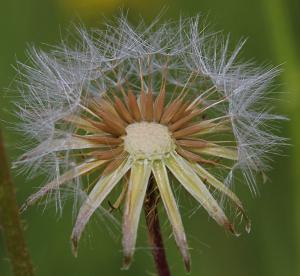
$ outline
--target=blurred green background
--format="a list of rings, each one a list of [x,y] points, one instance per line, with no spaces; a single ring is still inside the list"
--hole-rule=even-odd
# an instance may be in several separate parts
[[[299,62],[300,32],[300,2],[296,0],[214,0],[198,1],[192,0],[178,1],[154,0],[148,1],[134,0],[130,1],[112,0],[13,0],[7,1],[1,0],[0,11],[0,28],[1,32],[0,55],[1,120],[12,121],[12,116],[8,113],[13,111],[12,98],[6,90],[15,76],[15,72],[11,65],[15,64],[16,58],[25,62],[25,50],[29,43],[37,45],[56,43],[72,21],[78,21],[79,17],[85,24],[95,26],[101,23],[103,16],[110,17],[119,12],[120,7],[130,10],[130,17],[136,20],[139,15],[150,21],[164,6],[168,8],[163,17],[176,19],[181,14],[189,16],[200,12],[207,16],[213,29],[231,33],[233,43],[241,37],[249,38],[243,53],[243,59],[253,58],[260,63],[282,64],[283,72],[278,82],[279,100],[276,110],[289,116],[291,120],[283,124],[282,135],[291,138],[292,146],[284,149],[283,155],[274,158],[274,169],[270,175],[271,181],[265,184],[259,183],[260,196],[253,198],[245,184],[235,188],[244,202],[252,219],[253,229],[249,235],[245,234],[238,238],[232,237],[207,218],[207,214],[201,210],[191,217],[186,216],[184,220],[191,248],[192,260],[192,275],[229,276],[265,276],[300,275],[300,118],[300,71]],[[120,269],[122,260],[121,247],[121,232],[114,224],[108,221],[95,220],[88,227],[80,246],[79,256],[76,260],[71,254],[69,238],[72,227],[72,215],[71,204],[67,204],[60,219],[53,207],[44,211],[35,206],[22,215],[26,228],[26,238],[38,276],[44,276],[149,275],[155,275],[144,226],[140,227],[139,241],[134,263],[128,272]],[[184,275],[183,264],[172,239],[166,236],[167,252],[173,275]],[[38,180],[30,183],[24,181],[24,177],[14,175],[20,203],[39,185]],[[3,122],[4,130],[10,160],[14,160],[19,152],[15,147],[18,137],[8,124]],[[0,275],[10,276],[9,265],[5,252],[2,237],[0,237]]]

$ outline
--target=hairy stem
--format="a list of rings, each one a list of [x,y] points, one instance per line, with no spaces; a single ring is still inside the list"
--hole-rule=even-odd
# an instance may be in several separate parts
[[[156,268],[159,276],[171,276],[166,256],[160,226],[157,207],[157,193],[156,193],[154,180],[152,179],[149,184],[147,191],[144,207],[148,232],[150,246],[152,247],[152,252]]]
[[[24,239],[22,226],[20,218],[17,204],[15,194],[15,189],[11,179],[10,174],[9,166],[7,162],[4,150],[4,143],[0,129],[0,224],[3,234],[7,249],[8,255],[10,259],[14,275],[19,276],[30,276],[34,275],[31,261],[27,247]]]

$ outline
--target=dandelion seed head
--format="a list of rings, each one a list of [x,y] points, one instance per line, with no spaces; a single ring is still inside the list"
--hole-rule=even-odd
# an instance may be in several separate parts
[[[225,197],[244,220],[246,230],[250,230],[250,222],[241,201],[230,188],[238,173],[243,176],[242,181],[248,184],[252,192],[256,192],[257,175],[269,169],[271,156],[285,140],[274,133],[271,126],[282,117],[272,113],[272,101],[271,97],[272,83],[279,72],[278,68],[266,67],[260,68],[249,62],[240,62],[238,56],[245,41],[241,41],[235,49],[231,50],[229,37],[223,38],[219,33],[208,33],[205,27],[201,27],[200,17],[183,19],[178,22],[159,23],[159,18],[149,25],[141,21],[138,26],[132,26],[125,16],[120,16],[116,22],[107,22],[103,29],[87,30],[84,26],[76,27],[77,34],[72,44],[65,40],[47,52],[33,48],[28,53],[30,62],[26,64],[19,63],[20,80],[18,85],[23,101],[17,104],[22,125],[17,128],[27,135],[31,145],[15,164],[25,168],[35,174],[39,171],[47,171],[51,179],[25,202],[23,210],[38,200],[50,194],[56,194],[58,208],[60,208],[60,195],[65,186],[74,187],[76,208],[79,201],[76,196],[87,195],[80,207],[72,233],[73,251],[77,252],[78,242],[86,225],[95,211],[102,207],[103,202],[117,186],[121,188],[119,196],[111,205],[112,211],[124,205],[123,218],[123,251],[127,266],[133,257],[140,214],[143,206],[149,180],[154,179],[170,222],[175,240],[183,257],[186,268],[190,267],[187,240],[176,200],[173,193],[173,179],[177,179],[187,192],[220,225],[237,235],[236,229],[215,197],[216,192]]]

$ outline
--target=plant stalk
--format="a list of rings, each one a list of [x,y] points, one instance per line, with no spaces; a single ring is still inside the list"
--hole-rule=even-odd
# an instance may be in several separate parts
[[[157,271],[159,276],[171,276],[170,271],[166,256],[165,251],[159,220],[158,213],[158,197],[156,192],[154,179],[151,179],[147,190],[146,197],[144,207],[148,232],[149,242],[152,249],[152,253]]]
[[[15,188],[11,179],[9,166],[6,158],[3,138],[0,128],[0,227],[2,231],[7,250],[7,253],[9,257],[14,275],[19,276],[32,276],[34,275],[31,261],[27,247],[24,238],[22,224],[19,215],[19,209],[17,205]]]

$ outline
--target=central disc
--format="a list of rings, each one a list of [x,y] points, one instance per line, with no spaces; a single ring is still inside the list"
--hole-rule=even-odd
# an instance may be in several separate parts
[[[124,139],[125,150],[129,153],[135,158],[148,159],[160,159],[166,154],[170,152],[173,148],[174,144],[167,127],[163,125],[157,123],[151,122],[141,122],[139,123],[134,123],[127,126],[126,129],[127,134]]]

